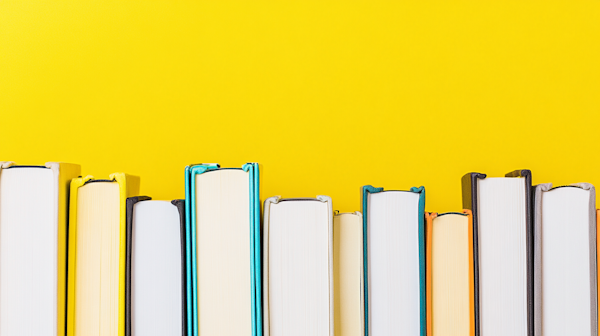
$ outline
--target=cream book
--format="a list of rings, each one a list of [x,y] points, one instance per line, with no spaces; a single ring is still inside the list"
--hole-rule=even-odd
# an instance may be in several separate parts
[[[260,313],[260,299],[256,299],[259,292],[260,266],[260,233],[259,172],[258,163],[248,163],[238,168],[222,168],[217,164],[199,164],[186,167],[186,219],[189,232],[189,259],[191,267],[188,277],[190,285],[188,289],[192,304],[188,306],[188,334],[192,336],[255,336],[261,334],[257,319]]]
[[[353,213],[338,213],[334,216],[333,225],[333,232],[334,300],[335,336],[364,336],[364,326],[363,255],[363,228],[362,215],[359,211]]]
[[[551,183],[537,185],[535,189],[535,211],[534,215],[535,233],[535,336],[560,336],[565,335],[598,336],[597,262],[596,257],[597,237],[596,198],[594,186],[588,183],[581,183],[553,188]]]
[[[23,166],[8,162],[0,162],[0,335],[36,335],[63,336],[65,332],[67,220],[68,202],[68,190],[71,179],[80,174],[80,165],[50,162],[42,166]]]
[[[473,275],[473,246],[472,219],[470,209],[460,213],[426,213],[427,226],[426,231],[427,269],[426,273],[427,289],[427,336],[474,336],[474,298]]]
[[[139,193],[139,178],[121,173],[110,174],[109,179],[94,179],[90,176],[74,179],[71,184],[69,235],[67,336],[125,336],[125,295],[126,245],[126,200],[128,196]]]
[[[334,336],[333,249],[333,217],[331,199],[325,195],[312,198],[281,199],[277,196],[265,200],[263,233],[264,265],[263,299],[264,319],[264,336]]]

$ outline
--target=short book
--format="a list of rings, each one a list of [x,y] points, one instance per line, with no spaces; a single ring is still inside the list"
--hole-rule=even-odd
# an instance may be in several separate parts
[[[426,239],[427,269],[426,273],[427,291],[427,336],[450,336],[455,335],[474,336],[473,241],[472,218],[470,209],[462,212],[438,213],[426,213],[427,224],[426,229]]]
[[[127,198],[127,248],[126,271],[126,336],[160,336],[164,335],[187,336],[187,320],[185,242],[185,200],[164,201],[153,200],[145,196]]]
[[[333,276],[334,282],[335,336],[364,336],[364,309],[363,240],[362,215],[359,211],[353,213],[338,213],[334,215],[333,226],[333,258],[334,272]]]
[[[319,196],[315,198],[302,198],[282,199],[277,196],[265,200],[263,236],[264,280],[263,286],[264,332],[265,336],[334,336],[333,247],[333,218],[331,198],[327,196]]]

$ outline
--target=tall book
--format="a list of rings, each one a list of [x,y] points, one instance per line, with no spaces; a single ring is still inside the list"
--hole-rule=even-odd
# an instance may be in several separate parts
[[[594,186],[588,183],[581,183],[553,188],[551,183],[536,185],[534,202],[535,272],[534,278],[535,282],[534,294],[535,298],[535,336],[556,336],[561,335],[598,336],[597,250],[597,235],[596,198]]]
[[[334,336],[334,332],[333,249],[333,218],[331,198],[327,197],[282,199],[278,196],[265,200],[263,236],[264,279],[263,288],[264,329],[265,336]]]
[[[260,293],[261,293],[259,171],[258,163],[248,163],[239,168],[222,168],[217,164],[199,164],[186,167],[186,248],[188,275],[188,318],[188,335],[193,336],[223,336],[262,335]]]
[[[424,187],[414,187],[407,191],[397,190],[386,191],[382,188],[375,188],[371,186],[362,186],[363,232],[364,237],[365,309],[365,317],[366,335],[374,335],[425,336],[426,332],[425,258],[425,191]]]
[[[139,192],[139,177],[114,172],[108,179],[95,179],[89,176],[72,179],[71,185],[68,260],[67,317],[67,336],[125,336],[126,240],[126,199]]]
[[[463,207],[472,211],[473,219],[474,251],[475,323],[475,335],[492,336],[533,336],[533,241],[531,175],[530,170],[516,170],[503,177],[489,177],[480,173],[467,173],[462,179]]]
[[[153,200],[145,196],[127,198],[127,243],[126,266],[126,336],[151,336],[174,335],[187,336],[187,322],[185,240],[185,200],[164,201]]]
[[[473,243],[472,216],[470,210],[465,210],[461,213],[453,212],[439,214],[435,213],[426,213],[427,226],[426,231],[426,256],[427,318],[427,336],[474,336],[474,303],[473,270]]]
[[[80,175],[80,165],[50,162],[42,166],[17,165],[12,162],[0,162],[0,335],[44,335],[63,336],[65,332],[66,286],[66,258],[68,215],[68,190],[71,179]]]
[[[335,336],[364,336],[364,303],[363,246],[362,215],[359,211],[352,213],[338,213],[334,215],[333,224],[333,252],[334,306]]]

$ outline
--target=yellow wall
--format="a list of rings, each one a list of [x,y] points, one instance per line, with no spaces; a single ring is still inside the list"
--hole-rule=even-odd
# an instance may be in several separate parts
[[[567,183],[585,181],[600,185],[600,1],[321,1],[82,1],[0,0],[0,159],[32,164],[53,160],[82,163],[83,173],[103,177],[118,170],[142,176],[142,193],[161,199],[183,197],[184,165],[197,162],[219,162],[226,166],[257,160],[263,165],[261,197],[330,195],[337,210],[359,210],[359,187],[366,183],[393,189],[426,185],[428,211],[460,210],[460,177],[469,170],[498,175],[517,168],[533,169],[534,182]]]

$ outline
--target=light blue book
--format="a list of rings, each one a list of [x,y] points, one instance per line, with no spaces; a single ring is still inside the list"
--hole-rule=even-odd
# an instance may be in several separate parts
[[[414,187],[407,191],[390,190],[386,191],[382,188],[375,188],[369,185],[362,187],[362,196],[364,259],[365,336],[374,335],[403,335],[426,336],[425,258],[425,212],[425,187]]]
[[[186,196],[186,243],[188,322],[188,336],[215,335],[262,336],[260,219],[259,182],[259,167],[257,163],[248,163],[239,168],[222,168],[217,164],[198,164],[187,166],[185,170]]]

